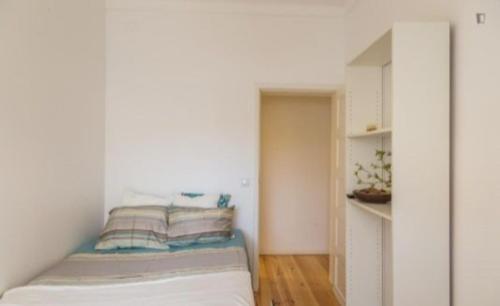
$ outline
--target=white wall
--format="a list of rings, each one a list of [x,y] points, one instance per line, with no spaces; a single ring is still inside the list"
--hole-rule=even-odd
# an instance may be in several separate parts
[[[84,241],[95,235],[102,225],[104,162],[104,9],[102,1],[32,0],[0,0],[0,197],[0,293],[5,289],[25,282],[63,257]]]
[[[500,179],[498,175],[500,171],[500,142],[499,138],[500,122],[497,117],[500,112],[500,0],[469,0],[460,2],[456,7],[454,37],[453,102],[453,160],[453,183],[454,213],[453,217],[454,243],[454,306],[467,306],[471,305],[492,306],[500,305],[500,221]],[[478,27],[475,22],[475,12],[487,12],[487,23]]]
[[[330,175],[331,97],[263,95],[261,107],[261,154],[260,161],[261,167],[260,178],[260,254],[329,254],[329,217]]]
[[[222,7],[197,5],[186,7],[174,1],[108,1],[107,37],[106,194],[106,210],[118,205],[124,188],[129,187],[150,192],[163,193],[181,191],[230,192],[233,196],[232,203],[238,207],[237,226],[243,229],[248,238],[250,255],[253,253],[256,208],[254,194],[256,183],[256,162],[258,157],[257,84],[298,85],[306,88],[310,85],[335,85],[343,82],[343,21],[320,9],[303,11],[285,7],[281,9],[259,5],[243,8],[226,2]],[[251,179],[249,188],[240,187],[241,178]]]
[[[500,210],[500,193],[498,189],[498,178],[496,174],[500,172],[500,145],[497,134],[500,124],[497,118],[500,111],[498,84],[500,77],[500,61],[498,57],[500,53],[500,2],[496,0],[462,0],[458,1],[432,0],[420,1],[360,0],[355,2],[346,18],[346,57],[351,58],[382,33],[386,31],[394,21],[450,20],[453,26],[452,113],[452,142],[453,160],[452,164],[453,230],[453,292],[454,306],[469,306],[473,305],[490,306],[499,305],[498,285],[500,281],[500,243],[498,238]],[[475,12],[487,12],[487,23],[481,26],[475,25]]]

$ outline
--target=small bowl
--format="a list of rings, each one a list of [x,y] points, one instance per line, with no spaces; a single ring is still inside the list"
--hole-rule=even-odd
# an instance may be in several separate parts
[[[354,190],[353,193],[357,199],[361,200],[360,201],[377,204],[384,204],[391,201],[391,194],[389,193],[381,193],[379,194],[369,193],[362,189],[363,190]]]

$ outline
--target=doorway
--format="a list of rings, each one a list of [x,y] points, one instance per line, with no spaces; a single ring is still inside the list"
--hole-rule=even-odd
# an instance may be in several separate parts
[[[260,287],[257,297],[259,304],[267,305],[272,301],[276,304],[317,305],[319,300],[321,305],[339,305],[335,296],[331,281],[335,272],[333,249],[335,242],[335,202],[336,197],[335,178],[337,146],[337,100],[335,91],[323,92],[305,92],[261,92],[260,107],[259,225],[259,245]],[[277,292],[271,288],[279,285],[280,279],[285,282],[282,292]]]
[[[264,94],[262,98],[261,111],[261,126],[260,221],[260,251],[262,255],[328,254],[329,236],[329,202],[331,110],[331,98],[322,96]]]

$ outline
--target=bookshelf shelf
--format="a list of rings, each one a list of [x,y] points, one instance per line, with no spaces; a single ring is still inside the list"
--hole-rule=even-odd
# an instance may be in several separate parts
[[[348,138],[353,139],[364,138],[382,136],[391,136],[392,132],[392,129],[388,128],[383,128],[385,129],[380,129],[375,131],[367,132],[352,133],[347,136]]]

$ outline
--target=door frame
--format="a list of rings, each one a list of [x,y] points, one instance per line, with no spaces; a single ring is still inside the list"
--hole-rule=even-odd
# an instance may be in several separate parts
[[[332,286],[332,290],[338,301],[342,305],[346,305],[346,299],[345,288],[343,292],[339,285],[339,277],[344,278],[344,286],[346,281],[346,270],[345,253],[347,247],[344,240],[344,249],[343,253],[344,257],[344,273],[341,273],[339,267],[339,256],[341,252],[339,252],[339,243],[341,232],[346,239],[347,231],[345,224],[346,220],[345,209],[346,202],[345,191],[345,179],[346,175],[345,170],[346,163],[345,162],[345,126],[346,122],[345,113],[345,89],[343,88],[337,91],[334,111],[336,118],[335,125],[332,125],[332,144],[331,149],[336,151],[331,156],[335,159],[331,164],[331,183],[330,188],[335,191],[331,193],[330,230],[331,238],[330,236],[329,273],[330,281]],[[339,225],[342,217],[344,222],[343,231]],[[340,215],[340,211],[344,211],[343,216]]]
[[[254,240],[250,256],[252,265],[252,282],[254,291],[258,291],[259,287],[259,267],[260,245],[260,182],[261,166],[260,162],[261,136],[261,111],[262,95],[267,94],[294,95],[329,96],[332,97],[332,105],[336,102],[334,98],[337,92],[343,90],[343,85],[306,84],[256,84],[255,88],[254,119],[255,132],[254,155],[254,185],[252,197],[254,226],[253,236]],[[330,202],[330,207],[333,205]]]

